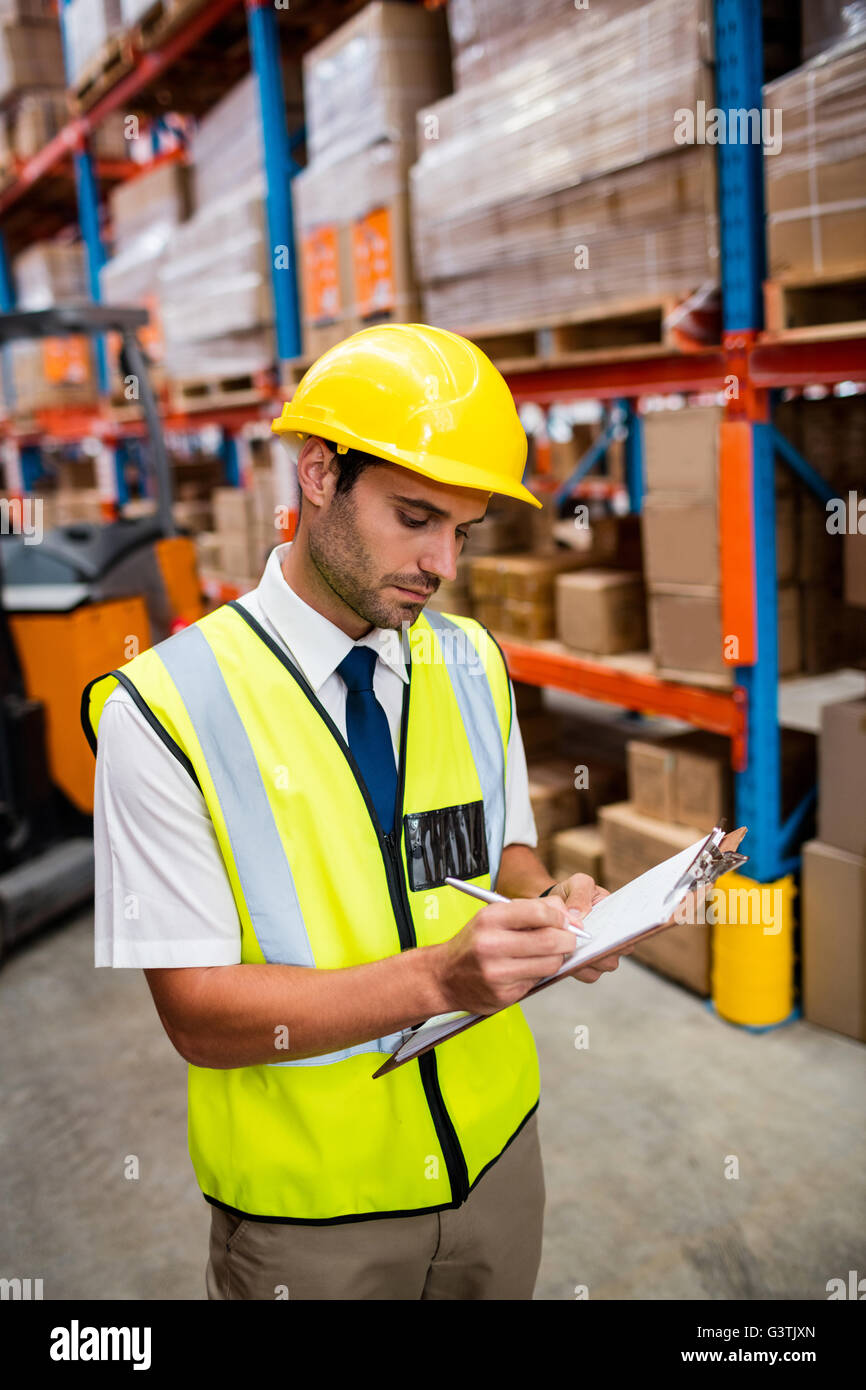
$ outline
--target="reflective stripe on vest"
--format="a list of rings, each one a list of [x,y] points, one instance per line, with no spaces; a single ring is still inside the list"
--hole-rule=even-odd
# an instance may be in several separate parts
[[[464,659],[446,662],[480,781],[483,798],[491,884],[495,884],[498,877],[505,826],[505,757],[502,743],[490,738],[490,730],[497,728],[497,714],[491,689],[479,656],[477,664]],[[455,623],[439,612],[429,611],[424,614],[439,639],[444,657],[446,647],[456,639],[457,651],[468,645],[477,651],[467,633]]]

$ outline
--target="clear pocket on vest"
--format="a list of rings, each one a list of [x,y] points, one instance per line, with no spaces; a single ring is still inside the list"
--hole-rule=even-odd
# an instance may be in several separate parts
[[[470,880],[488,873],[489,865],[483,801],[479,800],[471,803],[418,813],[404,815],[409,883],[412,891],[425,891],[441,886],[447,876]]]

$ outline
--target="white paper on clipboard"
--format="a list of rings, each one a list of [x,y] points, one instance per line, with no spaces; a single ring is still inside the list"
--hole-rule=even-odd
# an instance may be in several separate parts
[[[540,988],[588,961],[608,953],[668,921],[697,883],[690,875],[699,859],[709,847],[711,852],[717,849],[724,835],[723,830],[717,829],[653,868],[602,900],[584,918],[585,929],[591,933],[592,940],[581,942],[557,972],[534,988]],[[429,1047],[443,1041],[486,1016],[460,1012],[432,1017],[414,1031],[385,1065],[388,1070],[413,1058]],[[731,853],[730,859],[745,863],[745,857]],[[384,1074],[384,1067],[374,1075]],[[711,874],[706,881],[715,881]]]

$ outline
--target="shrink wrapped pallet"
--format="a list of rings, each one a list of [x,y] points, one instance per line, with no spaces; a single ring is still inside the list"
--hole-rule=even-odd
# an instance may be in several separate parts
[[[461,89],[469,84],[484,81],[517,60],[527,47],[556,33],[566,37],[579,27],[582,32],[599,23],[638,7],[645,0],[594,0],[590,3],[577,4],[574,0],[449,0],[447,12],[455,87]]]
[[[449,90],[448,41],[443,13],[401,3],[383,3],[379,0],[366,6],[304,57],[304,88],[307,124],[307,143],[310,162],[333,164],[377,141],[411,139],[417,110]]]
[[[866,32],[832,49],[764,88],[765,107],[781,110],[783,137],[778,153],[765,152],[765,167],[769,265],[771,276],[784,276],[796,272],[817,276],[833,271],[862,270],[866,265]]]
[[[107,41],[123,27],[120,4],[120,0],[65,0],[64,15],[65,50],[70,84],[74,86],[83,78],[94,64]]]
[[[718,277],[714,151],[678,143],[676,112],[712,99],[706,0],[654,0],[600,24],[559,29],[505,70],[418,113],[419,159],[411,173],[413,242],[426,319],[453,327],[564,321],[601,302],[686,293]],[[618,100],[610,102],[614,81]]]

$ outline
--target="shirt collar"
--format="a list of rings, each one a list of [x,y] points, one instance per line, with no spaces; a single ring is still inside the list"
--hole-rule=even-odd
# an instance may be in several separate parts
[[[366,645],[376,650],[378,657],[405,683],[408,679],[400,633],[394,630],[375,627],[356,643],[342,630],[299,597],[286,580],[280,565],[293,543],[287,542],[275,547],[270,553],[260,582],[255,592],[262,611],[293,656],[313,690],[317,693],[354,646]]]

